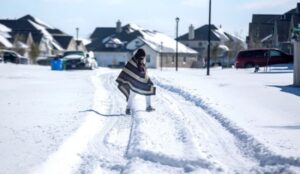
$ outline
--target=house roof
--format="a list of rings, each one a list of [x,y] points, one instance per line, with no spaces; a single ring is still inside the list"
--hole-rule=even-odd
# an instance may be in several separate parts
[[[36,29],[29,21],[25,20],[19,20],[21,21],[15,20],[0,20],[0,23],[15,31],[34,31],[38,32],[40,31]]]
[[[108,37],[115,38],[119,39],[121,42],[125,42],[125,43],[129,42],[134,39],[140,36],[142,36],[141,32],[137,30],[132,31],[130,27],[130,25],[124,25],[126,26],[122,27],[122,31],[119,33],[115,33],[112,35]]]
[[[24,16],[19,18],[18,20],[30,20],[35,21],[35,18],[32,16],[28,14]]]
[[[41,40],[42,42],[43,35],[40,30],[36,29],[28,20],[23,20],[23,19],[21,20],[0,20],[0,23],[10,28],[12,31],[11,33],[15,36],[18,34],[25,36],[29,34],[27,33],[31,33],[32,35],[33,40],[36,44],[40,44]]]
[[[116,28],[110,27],[97,27],[91,35],[90,38],[93,39],[103,39],[108,36],[115,33],[116,32]]]
[[[67,35],[67,34],[60,30],[56,28],[52,29],[48,28],[46,30],[52,35]]]
[[[109,52],[114,51],[125,52],[131,50],[126,49],[126,44],[139,36],[143,36],[140,32],[136,30],[132,30],[132,29],[129,23],[128,25],[123,26],[121,32],[119,33],[116,32],[116,28],[96,28],[92,35],[91,36],[92,42],[86,46],[88,50],[97,51]],[[113,42],[113,40],[115,40],[117,39],[122,43],[115,43],[116,47],[107,47],[106,45],[111,44],[108,42]],[[113,44],[115,44],[114,43],[110,43]]]
[[[115,28],[113,29],[114,33],[106,36],[105,38],[103,34],[98,38],[94,38],[90,44],[86,46],[88,50],[106,52],[132,52],[139,47],[143,46],[145,44],[149,45],[153,49],[156,51],[161,51],[161,41],[164,45],[164,52],[174,52],[176,43],[174,39],[167,36],[161,33],[154,31],[146,30],[134,24],[128,24],[123,26],[121,32],[116,32]],[[197,52],[179,43],[179,50],[183,53],[189,53],[196,54]],[[143,41],[137,45],[137,40]]]
[[[128,52],[129,50],[123,45],[119,45],[116,47],[108,47],[104,46],[107,45],[101,41],[103,40],[99,39],[94,39],[90,44],[86,45],[87,50],[92,51],[107,52],[111,52],[115,51],[120,52]],[[109,41],[108,39],[107,43]]]
[[[36,34],[32,34],[32,36],[34,43],[39,45],[41,42],[43,38],[43,34],[41,33],[34,33]]]
[[[283,15],[271,14],[253,14],[252,17],[252,23],[271,23],[273,24],[275,20],[280,18]]]
[[[195,36],[193,40],[208,40],[208,35],[209,25],[205,25],[200,27],[196,29],[195,30]],[[187,33],[183,35],[178,37],[179,42],[180,41],[189,40],[188,35],[190,34],[188,33]],[[220,41],[220,37],[219,37],[213,32],[211,32],[211,40],[214,41]],[[212,30],[217,30],[217,27],[215,25],[211,25],[211,30],[214,31]]]
[[[37,44],[39,45],[43,40],[44,39],[48,39],[48,40],[53,47],[59,50],[63,50],[60,45],[64,46],[62,47],[67,47],[68,43],[69,43],[67,38],[73,37],[69,36],[60,30],[53,27],[52,27],[46,23],[39,19],[31,16],[32,15],[27,15],[15,20],[0,20],[0,24],[2,24],[11,29],[14,36],[18,34],[26,36],[29,33],[31,33],[33,41]],[[58,38],[54,39],[53,36],[57,36],[58,35],[63,37],[65,38]],[[59,44],[57,43],[60,42]]]
[[[26,15],[18,19],[18,21],[32,21],[46,28],[47,29],[52,29],[53,27],[47,24],[41,20],[30,15]]]
[[[61,35],[54,35],[53,37],[59,44],[59,45],[63,47],[63,49],[67,49],[70,43],[73,39],[73,37],[71,36],[65,35],[59,36]]]

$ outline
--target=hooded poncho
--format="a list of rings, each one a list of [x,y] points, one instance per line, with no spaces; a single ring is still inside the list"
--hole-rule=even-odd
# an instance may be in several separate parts
[[[145,71],[145,65],[142,63],[138,63],[138,61],[134,58],[130,59],[123,69],[116,80],[117,81],[119,90],[124,94],[127,100],[131,91],[133,91],[136,93],[143,95],[155,95],[156,89],[148,76],[147,71]]]

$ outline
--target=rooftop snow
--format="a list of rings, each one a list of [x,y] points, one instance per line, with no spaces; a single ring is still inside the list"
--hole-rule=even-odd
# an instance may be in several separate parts
[[[2,43],[5,47],[10,48],[13,46],[4,36],[0,35],[0,43]]]
[[[37,29],[41,31],[44,35],[51,43],[55,48],[59,50],[63,50],[63,48],[59,45],[56,43],[55,42],[51,34],[47,31],[45,27],[30,20],[28,21]]]
[[[2,24],[0,24],[0,32],[11,32],[11,29]]]
[[[130,30],[135,30],[139,31],[142,35],[142,37],[138,37],[138,38],[133,40],[127,45],[127,49],[131,49],[132,50],[136,49],[136,42],[138,42],[138,40],[141,40],[150,47],[154,50],[160,52],[167,52],[165,53],[175,52],[176,50],[176,40],[162,33],[156,31],[152,31],[146,30],[142,28],[137,25],[133,24],[128,24]],[[178,52],[196,54],[197,52],[187,47],[179,42],[178,43]],[[141,45],[139,44],[138,44],[139,46]]]
[[[212,31],[219,37],[221,41],[225,41],[225,42],[231,39],[227,36],[222,28],[217,28],[217,29]]]
[[[263,42],[264,42],[270,39],[270,37],[271,39],[273,35],[271,34],[267,36],[260,41]]]
[[[34,20],[38,23],[48,28],[53,29],[55,28],[51,26],[43,21],[39,19],[34,17]]]

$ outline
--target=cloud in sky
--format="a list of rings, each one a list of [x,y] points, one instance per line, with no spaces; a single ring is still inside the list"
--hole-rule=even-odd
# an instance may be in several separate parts
[[[254,9],[267,9],[281,7],[289,7],[295,4],[297,0],[262,0],[256,0],[254,1],[245,3],[241,5],[243,7],[241,8],[253,10]]]

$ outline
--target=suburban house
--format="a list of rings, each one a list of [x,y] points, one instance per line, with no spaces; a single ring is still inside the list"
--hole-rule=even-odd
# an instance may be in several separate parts
[[[286,52],[291,54],[293,51],[293,49],[291,41],[293,36],[292,33],[292,29],[300,24],[300,3],[297,3],[297,7],[283,14],[253,14],[251,23],[249,23],[249,33],[247,39],[248,48],[278,48]]]
[[[151,68],[168,67],[175,67],[176,47],[176,40],[173,39],[161,33],[156,31],[152,31],[144,29],[134,24],[129,24],[122,26],[120,21],[116,22],[116,27],[102,27],[96,28],[90,37],[91,43],[86,46],[89,51],[94,51],[94,54],[98,62],[98,66],[122,66],[131,58],[133,54],[137,49],[141,48],[145,49],[146,53],[146,62],[147,66]],[[192,67],[197,60],[197,52],[192,49],[187,47],[180,43],[178,43],[178,67]]]
[[[13,47],[4,46],[4,48],[9,49],[13,49],[18,52],[25,57],[29,57],[29,53],[31,49],[35,46],[39,49],[39,57],[46,57],[51,55],[55,55],[63,53],[64,51],[73,50],[86,50],[83,44],[79,43],[79,47],[73,37],[65,33],[58,29],[51,26],[40,20],[29,15],[27,15],[17,19],[4,19],[0,20],[0,24],[10,29],[7,33],[10,37],[8,39],[11,43]]]
[[[74,37],[67,34],[58,29],[55,29],[47,28],[47,31],[53,36],[54,40],[56,40],[63,49],[67,51],[77,50],[86,51],[86,48],[81,41],[78,41],[74,39]]]
[[[240,50],[245,48],[245,46],[244,41],[226,32],[220,27],[216,27],[216,26],[212,24],[210,28],[211,32],[211,56],[215,62],[218,57],[229,57],[228,52],[231,51],[232,53],[231,58]],[[195,30],[193,25],[190,25],[187,33],[182,35],[178,37],[178,41],[187,46],[197,51],[198,53],[198,62],[200,66],[203,66],[205,62],[206,56],[207,58],[208,41],[208,37],[209,25],[204,25],[196,29]]]

